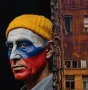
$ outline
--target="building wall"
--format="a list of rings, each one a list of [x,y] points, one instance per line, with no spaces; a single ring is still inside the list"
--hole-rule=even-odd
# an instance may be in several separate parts
[[[73,16],[72,17],[72,24],[71,28],[73,28],[70,30],[73,30],[66,35],[64,35],[64,54],[65,60],[87,60],[88,62],[88,46],[84,47],[81,45],[84,45],[85,41],[88,45],[87,41],[88,43],[88,33],[85,33],[83,32],[84,28],[84,16],[87,15],[88,15],[88,0],[62,0],[62,7],[64,16],[69,15]],[[82,78],[83,75],[88,75],[88,67],[83,69],[81,68],[65,68],[65,71],[63,77],[65,77],[67,75],[73,75],[76,77],[74,78],[75,84],[75,89],[73,90],[83,90],[82,87],[83,89],[82,81],[83,83]],[[63,88],[64,90],[68,90],[64,87],[66,87],[66,81],[64,78],[63,83],[64,81]],[[73,44],[71,44],[68,45],[67,41],[68,42]],[[70,47],[72,45],[71,49]]]
[[[82,76],[80,75],[75,75],[75,90],[82,90]]]
[[[70,58],[74,59],[72,58],[77,59],[83,59],[81,58],[85,59],[83,58],[88,59],[88,57],[85,56],[88,56],[88,51],[85,51],[85,53],[83,52],[81,52],[82,47],[81,47],[80,43],[81,45],[84,41],[88,40],[88,33],[84,34],[86,33],[83,33],[84,25],[84,15],[88,15],[88,8],[84,8],[80,6],[78,7],[76,4],[75,8],[71,8],[71,6],[66,8],[64,5],[63,11],[64,15],[71,15],[72,17],[72,34],[69,40],[69,37],[68,40],[69,42],[73,42],[73,47],[75,48],[73,48],[71,57],[67,56],[65,56],[66,60],[68,58],[72,59]],[[67,34],[70,35],[70,33]],[[82,3],[82,0],[81,1]]]

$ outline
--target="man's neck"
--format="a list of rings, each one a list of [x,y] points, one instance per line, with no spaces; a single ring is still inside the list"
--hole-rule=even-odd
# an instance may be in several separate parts
[[[46,67],[40,72],[33,76],[30,77],[32,78],[28,78],[25,82],[27,89],[28,90],[30,90],[35,86],[42,80],[48,76],[49,74],[50,76],[49,67],[48,69],[48,64],[46,64]]]

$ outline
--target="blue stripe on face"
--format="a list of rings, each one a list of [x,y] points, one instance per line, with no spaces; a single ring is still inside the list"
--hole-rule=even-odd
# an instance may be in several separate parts
[[[28,58],[29,57],[30,58],[39,54],[45,50],[45,48],[43,46],[39,47],[34,46],[33,43],[27,40],[23,40],[25,41],[22,40],[20,41],[19,41],[15,44],[17,44],[17,46],[15,50],[17,50],[17,53],[15,54],[20,54],[20,56],[22,56],[24,58]],[[10,50],[8,50],[8,56],[10,60],[11,53],[15,53]],[[8,49],[11,44],[11,42],[9,46],[9,42],[7,46],[8,46]],[[14,45],[13,44],[13,46],[14,46]]]

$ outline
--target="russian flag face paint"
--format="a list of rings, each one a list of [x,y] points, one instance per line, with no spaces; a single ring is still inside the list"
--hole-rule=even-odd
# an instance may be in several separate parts
[[[6,43],[8,48],[8,56],[10,60],[11,68],[13,72],[16,79],[25,79],[32,75],[36,74],[43,66],[44,68],[45,63],[47,62],[46,59],[46,50],[45,50],[46,48],[44,46],[46,42],[45,40],[40,37],[36,34],[29,30],[23,28],[20,28],[13,30],[10,32],[9,33],[8,38]]]

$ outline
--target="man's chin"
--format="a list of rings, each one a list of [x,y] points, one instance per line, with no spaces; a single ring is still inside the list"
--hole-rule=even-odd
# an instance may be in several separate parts
[[[23,72],[14,72],[14,76],[16,80],[25,80],[32,75],[30,74],[32,73],[25,71]]]

